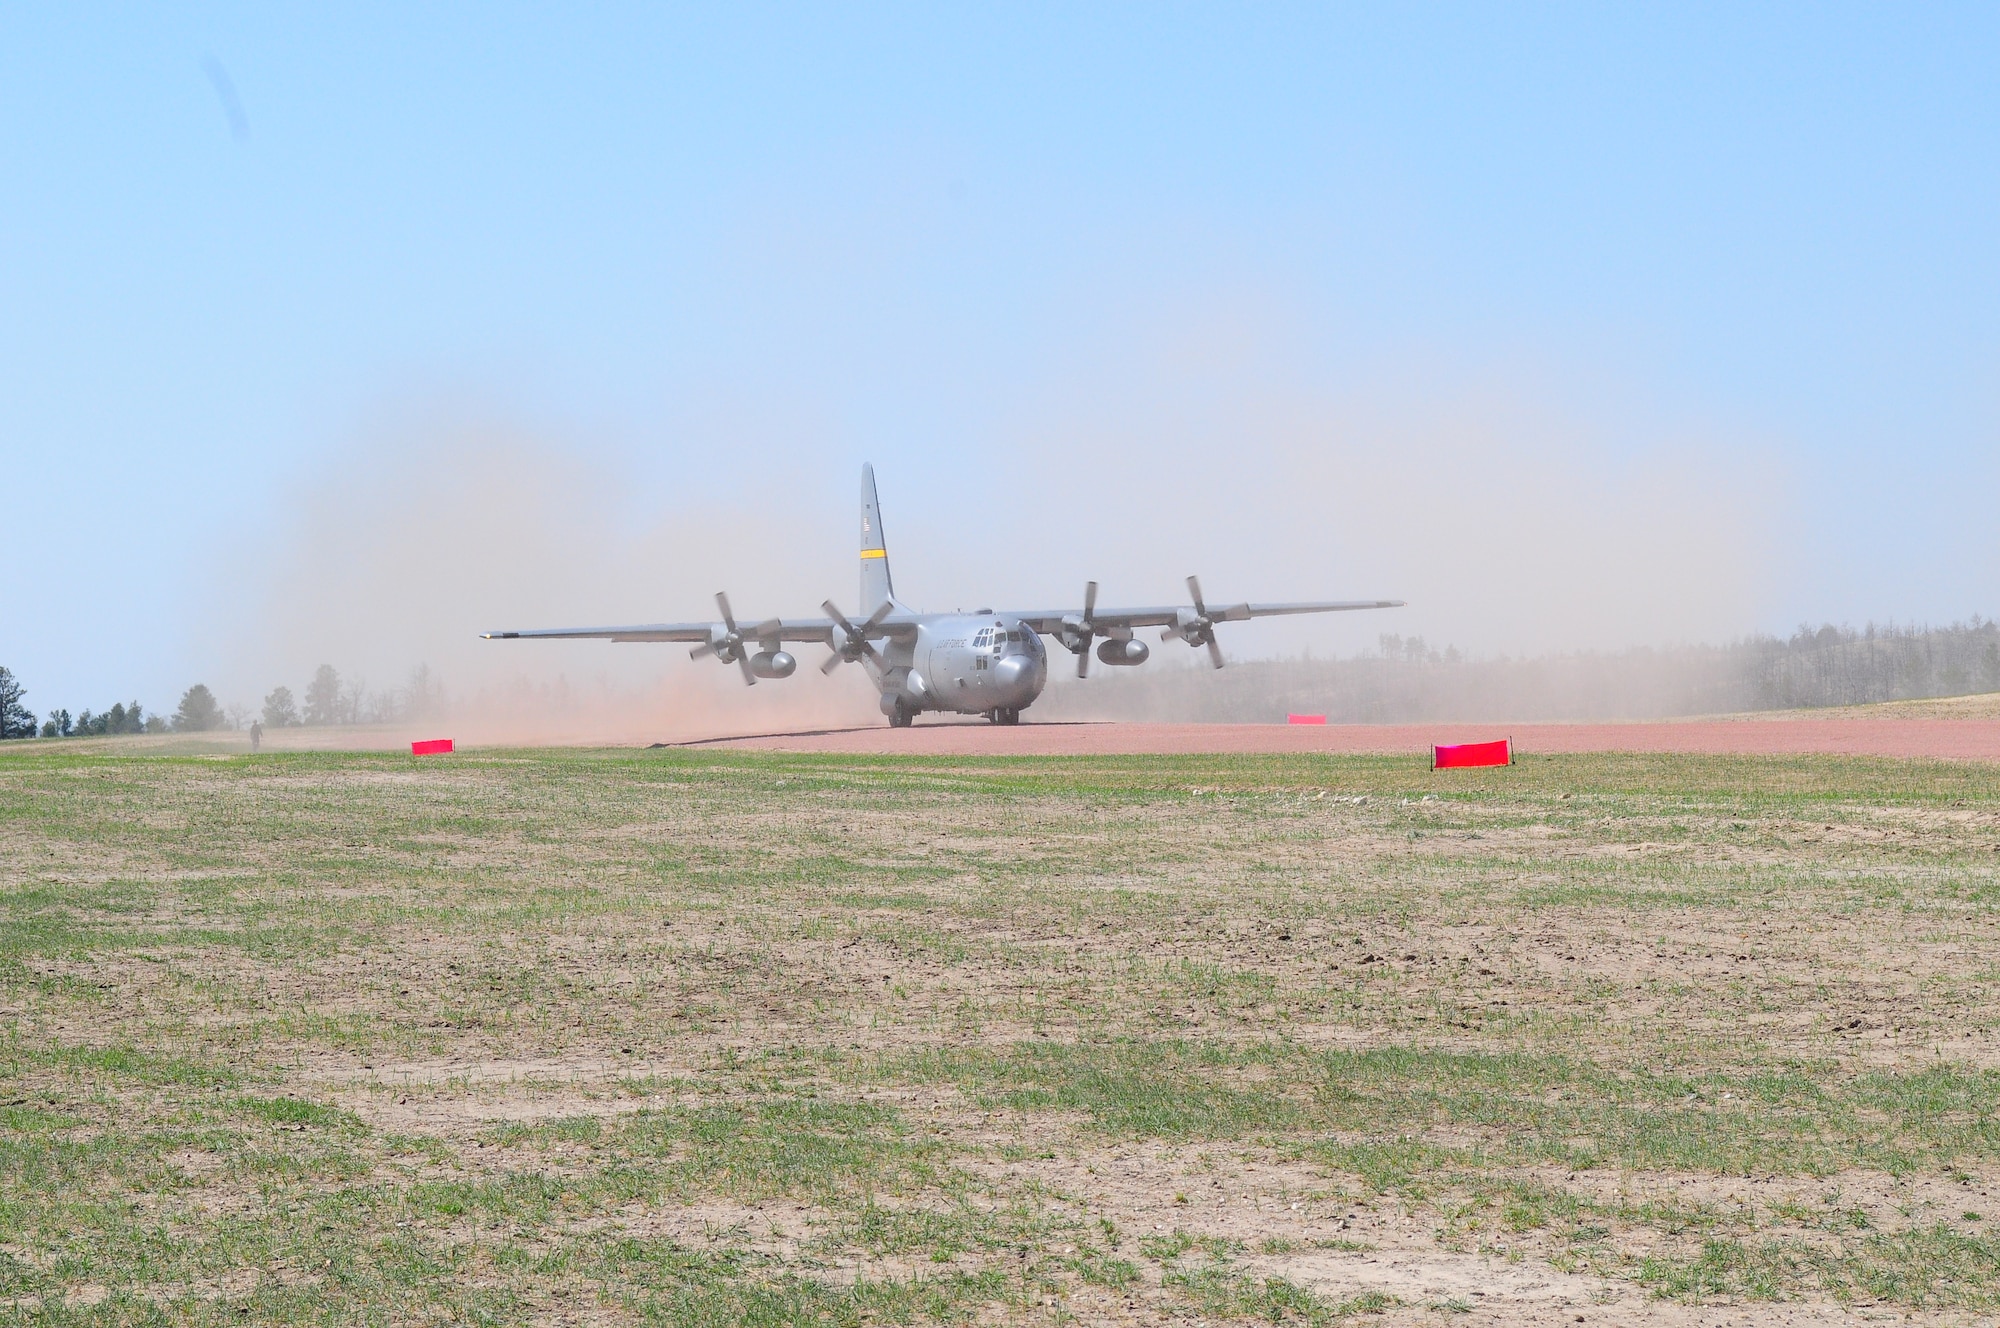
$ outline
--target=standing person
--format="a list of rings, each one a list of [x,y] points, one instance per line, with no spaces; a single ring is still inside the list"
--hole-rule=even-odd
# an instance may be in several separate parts
[[[260,721],[253,721],[249,729],[250,749],[254,753],[260,750],[263,727]]]

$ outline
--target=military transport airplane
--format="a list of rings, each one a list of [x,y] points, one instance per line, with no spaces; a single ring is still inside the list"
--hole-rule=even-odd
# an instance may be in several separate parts
[[[1213,626],[1257,617],[1397,607],[1404,601],[1386,600],[1208,605],[1195,576],[1186,578],[1192,605],[1100,610],[1096,605],[1097,582],[1087,582],[1081,608],[941,614],[916,612],[894,598],[872,466],[864,466],[861,481],[860,590],[867,616],[856,624],[830,600],[823,603],[826,618],[774,618],[755,623],[738,622],[725,593],[716,594],[721,621],[608,627],[487,632],[484,639],[605,639],[615,642],[696,642],[690,657],[711,656],[740,668],[746,684],[791,676],[797,663],[783,643],[817,642],[832,648],[821,670],[830,674],[843,663],[860,662],[879,691],[881,708],[893,727],[907,727],[923,710],[984,715],[997,724],[1014,724],[1045,687],[1048,663],[1041,636],[1050,636],[1077,656],[1077,677],[1086,677],[1092,653],[1107,666],[1136,666],[1150,657],[1147,645],[1134,637],[1134,628],[1162,626],[1161,638],[1206,648],[1216,669],[1225,663]]]

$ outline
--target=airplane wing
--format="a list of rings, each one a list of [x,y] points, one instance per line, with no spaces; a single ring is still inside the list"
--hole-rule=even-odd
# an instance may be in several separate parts
[[[918,617],[887,600],[858,625],[845,617],[830,600],[824,605],[828,618],[773,618],[754,623],[737,621],[725,593],[716,594],[721,621],[576,628],[504,630],[482,633],[483,639],[606,640],[616,643],[647,642],[694,642],[691,658],[711,656],[740,667],[746,684],[754,684],[758,676],[786,678],[795,664],[784,656],[771,657],[758,648],[772,649],[784,642],[817,642],[833,648],[823,671],[866,656],[881,664],[883,658],[871,640],[895,637],[917,631]]]
[[[1224,658],[1214,632],[1214,624],[1263,617],[1401,607],[1403,600],[1314,601],[1310,602],[1206,604],[1197,577],[1187,578],[1192,606],[1156,606],[1099,610],[1096,606],[1096,582],[1086,583],[1085,601],[1080,610],[1041,610],[1014,614],[1039,633],[1052,636],[1078,656],[1078,677],[1087,675],[1091,644],[1095,638],[1112,637],[1129,640],[1133,627],[1163,626],[1162,641],[1178,637],[1190,646],[1205,646],[1216,669],[1223,666]]]
[[[1230,605],[1207,605],[1204,616],[1212,622],[1243,621],[1259,617],[1404,607],[1407,602],[1399,600],[1358,600],[1266,603],[1247,602]],[[1135,608],[1091,609],[1087,619],[1098,628],[1161,626],[1175,624],[1188,610],[1186,606],[1151,606]],[[1078,609],[1040,610],[1006,614],[1021,619],[1042,634],[1060,634],[1067,619],[1082,621],[1086,612]]]
[[[730,632],[732,626],[724,622],[691,622],[624,626],[490,631],[481,634],[482,639],[600,639],[616,642],[709,642]],[[755,624],[738,624],[744,637],[755,640],[771,639],[786,642],[830,642],[833,622],[826,618],[768,620]]]
[[[835,644],[836,622],[831,618],[776,618],[754,623],[729,619],[723,621],[649,624],[625,626],[488,631],[481,634],[482,639],[600,639],[615,642],[689,642],[715,644],[734,634],[748,641],[769,641]],[[840,624],[842,631],[850,627],[857,636],[871,638],[895,637],[916,629],[919,615],[896,612],[865,620],[861,625]]]

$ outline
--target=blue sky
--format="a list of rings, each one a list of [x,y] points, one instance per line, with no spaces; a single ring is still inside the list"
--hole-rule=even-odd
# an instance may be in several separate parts
[[[906,597],[1051,600],[1092,574],[1150,601],[1197,567],[1263,593],[1401,593],[1418,602],[1402,628],[1484,650],[1627,644],[1838,620],[1942,620],[1999,611],[2000,539],[1991,516],[2000,428],[2000,12],[1989,6],[867,7],[349,7],[9,8],[0,60],[0,447],[8,463],[0,653],[41,707],[171,699],[199,676],[251,693],[343,648],[398,666],[359,611],[310,645],[245,644],[276,601],[308,593],[277,569],[345,555],[298,544],[311,504],[345,493],[355,533],[393,539],[382,489],[428,494],[442,522],[482,500],[466,472],[574,463],[630,548],[564,566],[583,607],[640,619],[698,610],[714,582],[751,583],[795,613],[847,588],[854,467],[877,461]],[[515,602],[462,567],[427,610],[454,641],[483,614],[560,610],[561,580]],[[1252,639],[1248,648],[1356,648],[1381,626]],[[705,532],[663,566],[627,566],[657,525]],[[1472,535],[1482,501],[1517,516],[1496,550]],[[249,128],[238,136],[204,61],[226,70]],[[985,511],[1013,523],[996,558]]]

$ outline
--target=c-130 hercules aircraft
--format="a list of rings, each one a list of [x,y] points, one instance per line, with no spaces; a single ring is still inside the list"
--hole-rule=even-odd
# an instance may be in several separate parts
[[[1134,628],[1162,626],[1161,638],[1206,647],[1216,669],[1225,663],[1213,626],[1257,617],[1399,607],[1399,600],[1207,605],[1196,576],[1187,577],[1192,605],[1101,610],[1096,607],[1097,582],[1086,583],[1082,608],[941,614],[913,611],[894,597],[872,465],[864,465],[861,479],[860,603],[874,608],[857,625],[830,600],[823,603],[826,618],[775,618],[752,624],[738,623],[725,592],[715,595],[722,621],[607,627],[484,632],[484,639],[605,639],[615,642],[696,642],[691,658],[710,656],[739,667],[746,684],[791,676],[797,665],[784,642],[826,643],[833,651],[820,667],[828,675],[844,663],[859,662],[879,690],[881,709],[893,727],[907,727],[923,711],[982,714],[996,724],[1013,725],[1045,688],[1048,660],[1041,636],[1051,636],[1077,657],[1077,677],[1087,677],[1091,654],[1110,666],[1137,666],[1150,657],[1147,645],[1134,637]]]

